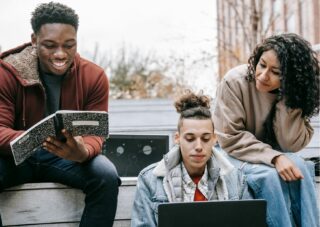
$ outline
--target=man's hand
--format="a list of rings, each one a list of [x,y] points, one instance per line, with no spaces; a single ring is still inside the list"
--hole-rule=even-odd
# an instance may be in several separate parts
[[[272,161],[280,176],[284,181],[293,181],[301,179],[305,178],[304,177],[301,172],[299,168],[288,158],[284,155],[278,155],[280,156],[276,156]]]
[[[64,159],[75,161],[81,163],[87,160],[89,154],[86,148],[82,137],[81,136],[77,136],[73,137],[73,136],[63,128],[62,133],[66,138],[66,142],[61,142],[61,141],[54,137],[48,137],[46,140],[43,144],[43,148],[56,155]]]

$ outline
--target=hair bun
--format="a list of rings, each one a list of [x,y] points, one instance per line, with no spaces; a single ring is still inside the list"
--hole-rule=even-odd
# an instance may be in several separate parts
[[[185,94],[179,97],[179,98],[175,103],[175,107],[178,113],[181,113],[189,109],[191,109],[199,107],[205,108],[209,110],[210,108],[210,99],[208,96],[204,95],[203,96],[203,92],[201,92],[198,94],[196,94],[192,92],[189,90],[187,90]]]

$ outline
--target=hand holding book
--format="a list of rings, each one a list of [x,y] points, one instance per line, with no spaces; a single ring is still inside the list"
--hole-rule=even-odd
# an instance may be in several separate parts
[[[56,155],[64,159],[65,159],[81,163],[87,160],[89,155],[88,151],[86,147],[83,139],[82,136],[74,136],[70,133],[66,131],[68,130],[63,129],[62,132],[62,136],[65,138],[63,142],[57,138],[55,137],[49,137],[45,140],[43,144],[43,148]]]
[[[104,111],[79,111],[61,110],[45,118],[30,128],[14,140],[10,142],[11,148],[16,165],[20,164],[38,150],[38,148],[42,146],[43,142],[49,137],[55,137],[61,140],[65,137],[61,134],[61,130],[65,129],[73,135],[71,136],[84,136],[91,135],[95,136],[108,137],[108,113]]]

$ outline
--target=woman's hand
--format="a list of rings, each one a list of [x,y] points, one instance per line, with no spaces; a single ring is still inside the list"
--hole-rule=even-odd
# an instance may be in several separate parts
[[[293,181],[301,179],[305,178],[304,177],[299,168],[288,158],[284,155],[278,155],[280,156],[276,156],[272,161],[280,176],[284,181]]]
[[[81,136],[77,136],[73,137],[73,136],[63,128],[62,133],[66,139],[66,142],[62,142],[56,138],[54,137],[48,137],[46,140],[43,144],[43,148],[56,155],[64,159],[65,159],[78,162],[83,162],[87,160],[89,154],[86,148],[82,137]]]

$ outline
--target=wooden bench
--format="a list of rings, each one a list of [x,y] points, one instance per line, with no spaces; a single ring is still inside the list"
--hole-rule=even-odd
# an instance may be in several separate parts
[[[79,190],[55,183],[30,183],[8,189],[1,193],[0,194],[0,209],[2,220],[4,226],[59,226],[78,226],[84,206],[84,194]],[[134,197],[136,182],[136,178],[122,178],[122,186],[120,187],[118,199],[118,206],[115,219],[114,227],[125,227],[130,226],[131,212]]]

